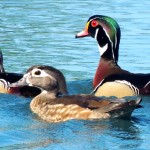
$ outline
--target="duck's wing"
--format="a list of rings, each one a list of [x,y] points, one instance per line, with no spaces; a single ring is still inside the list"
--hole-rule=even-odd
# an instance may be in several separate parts
[[[119,118],[130,117],[135,108],[141,108],[138,106],[140,106],[139,104],[141,103],[142,99],[138,97],[128,97],[130,98],[118,99],[103,99],[97,100],[99,101],[92,99],[94,100],[89,100],[88,103],[87,109],[88,108],[92,110],[98,114],[103,114],[108,113],[110,116],[110,118]]]
[[[114,74],[107,77],[100,83],[99,84],[94,90],[93,93],[96,93],[99,88],[100,87],[102,86],[106,83],[116,83],[116,85],[120,84],[125,85],[131,89],[136,94],[134,95],[144,94],[142,93],[149,95],[150,93],[150,74],[137,74],[129,73],[127,74]]]
[[[140,98],[136,97],[134,97],[129,99],[125,99],[121,98],[123,99],[115,98],[117,99],[111,98],[97,97],[93,95],[88,95],[80,94],[82,95],[78,95],[66,96],[60,97],[50,102],[52,104],[58,104],[60,103],[66,105],[77,105],[84,108],[93,109],[91,110],[102,108],[106,108],[111,106],[112,105],[116,106],[119,105],[117,106],[124,104],[125,104],[124,107],[127,104],[131,103],[135,103],[135,105],[138,105],[141,101],[141,100],[139,101]]]
[[[139,74],[128,73],[130,74],[116,74],[109,76],[104,80],[102,84],[106,83],[104,82],[119,80],[117,81],[121,80],[119,81],[125,81],[130,83],[136,87],[140,89],[141,88],[143,88],[149,81],[150,83],[150,73],[148,74],[143,74],[137,73]]]
[[[137,108],[142,100],[141,98],[135,97],[127,99],[109,99],[101,98],[90,95],[80,95],[76,96],[68,96],[55,100],[54,101],[55,105],[57,103],[63,104],[65,106],[69,105],[72,106],[76,106],[82,108],[90,110],[96,113],[96,117],[98,115],[106,114],[109,114],[111,118],[126,117],[130,117],[134,109]]]

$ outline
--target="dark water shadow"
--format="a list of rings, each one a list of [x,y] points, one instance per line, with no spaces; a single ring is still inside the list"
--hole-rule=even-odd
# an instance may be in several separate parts
[[[93,90],[92,85],[92,80],[91,79],[85,79],[87,80],[82,80],[72,81],[68,81],[67,83],[67,87],[70,95],[71,94],[90,94],[92,91]]]

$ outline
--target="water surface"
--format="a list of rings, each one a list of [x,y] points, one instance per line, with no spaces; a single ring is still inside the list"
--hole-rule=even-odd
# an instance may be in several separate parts
[[[53,1],[49,0],[41,1],[43,0],[0,0],[0,48],[2,49],[4,57],[4,66],[7,72],[13,72],[24,73],[26,69],[33,65],[38,64],[50,65],[59,69],[63,72],[66,78],[69,91],[71,94],[82,93],[90,93],[92,89],[91,83],[99,60],[99,54],[96,41],[91,38],[75,39],[75,34],[83,29],[88,18],[92,15],[98,14],[103,15],[107,15],[115,18],[121,27],[122,35],[120,46],[119,66],[132,72],[137,72],[150,73],[150,68],[149,64],[150,48],[149,44],[150,34],[149,26],[150,14],[150,4],[149,0],[140,1],[140,0],[133,1],[129,0],[124,1],[116,0],[103,0],[99,1],[81,0],[72,1],[66,0]],[[44,122],[31,112],[29,108],[30,99],[6,94],[0,94],[0,149],[54,149],[60,150],[81,149],[93,150],[106,149],[133,149],[146,150],[150,149],[149,143],[150,137],[150,116],[149,112],[150,104],[150,97],[143,97],[142,105],[145,107],[134,111],[131,119],[125,120],[121,119],[97,121],[83,121],[73,120],[56,124]]]

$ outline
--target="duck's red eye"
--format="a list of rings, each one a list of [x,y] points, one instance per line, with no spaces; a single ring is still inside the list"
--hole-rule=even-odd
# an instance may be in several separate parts
[[[95,20],[94,19],[91,23],[92,27],[96,27],[98,24],[99,23]]]

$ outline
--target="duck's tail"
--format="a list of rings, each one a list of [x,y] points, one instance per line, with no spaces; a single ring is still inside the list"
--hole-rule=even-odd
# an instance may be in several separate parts
[[[107,104],[108,105],[103,107],[96,109],[98,110],[94,110],[97,111],[99,113],[105,113],[109,114],[109,117],[112,118],[127,118],[131,117],[131,115],[134,110],[134,109],[139,108],[141,107],[138,107],[140,103],[142,100],[141,98],[137,98],[135,99],[131,99],[127,100],[125,99],[121,99],[109,100],[111,101]]]
[[[134,109],[138,108],[138,107],[142,100],[143,99],[139,98],[135,100],[128,100],[125,102],[116,102],[116,105],[114,101],[114,104],[112,104],[112,108],[109,109],[111,110],[108,110],[109,115],[110,113],[111,118],[127,118],[131,117],[131,115],[134,110]]]

